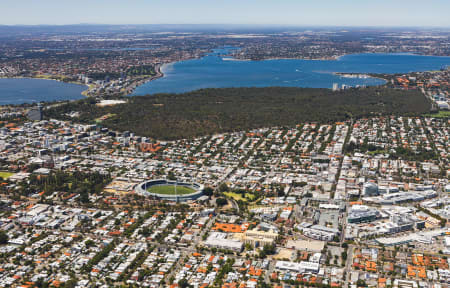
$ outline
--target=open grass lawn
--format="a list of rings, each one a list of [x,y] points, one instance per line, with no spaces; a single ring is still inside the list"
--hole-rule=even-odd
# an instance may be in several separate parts
[[[244,201],[245,202],[254,200],[255,197],[256,196],[250,193],[246,193],[244,197],[242,194],[231,192],[224,192],[224,196],[225,195],[228,197],[230,197],[237,201],[240,200]]]
[[[0,171],[0,177],[4,179],[6,179],[10,177],[16,173],[8,172]]]
[[[147,191],[151,193],[161,194],[170,195],[175,195],[175,186],[173,185],[162,185],[158,186],[153,186],[148,188]],[[195,190],[191,188],[183,186],[176,186],[176,193],[177,195],[181,195],[190,194],[195,192]]]
[[[424,115],[428,117],[441,118],[450,118],[450,111],[444,111],[442,110],[437,113],[431,114]]]
[[[101,123],[106,120],[116,115],[114,114],[109,113],[109,114],[104,115],[96,119],[95,120],[96,123]]]

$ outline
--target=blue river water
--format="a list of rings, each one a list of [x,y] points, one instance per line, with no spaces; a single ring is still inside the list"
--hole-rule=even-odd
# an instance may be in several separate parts
[[[302,60],[292,59],[253,61],[239,61],[226,56],[227,49],[218,49],[203,58],[167,64],[162,67],[163,77],[137,87],[131,96],[160,93],[181,93],[203,88],[246,87],[257,87],[278,86],[324,88],[332,88],[333,83],[343,84],[351,86],[362,85],[370,86],[383,84],[384,80],[373,78],[352,78],[344,77],[334,74],[335,72],[350,73],[403,73],[419,71],[437,70],[450,64],[450,57],[423,56],[410,54],[356,54],[343,56],[336,60]]]
[[[158,79],[139,86],[131,95],[140,95],[160,93],[181,93],[203,88],[285,86],[323,88],[331,88],[334,83],[343,84],[351,86],[362,85],[379,85],[385,82],[375,78],[347,78],[335,74],[335,72],[350,73],[405,73],[415,71],[422,71],[435,70],[450,65],[450,57],[423,56],[408,54],[357,54],[344,56],[335,61],[317,60],[293,60],[238,61],[225,56],[230,48],[218,49],[203,58],[178,62],[162,66],[164,77]],[[81,92],[87,88],[85,86],[54,81],[37,79],[0,79],[0,105],[30,103],[46,101],[74,100],[83,98]]]
[[[0,105],[13,104],[31,103],[47,101],[75,100],[83,98],[82,91],[87,90],[86,86],[49,80],[37,79],[19,78],[5,79],[0,79]]]

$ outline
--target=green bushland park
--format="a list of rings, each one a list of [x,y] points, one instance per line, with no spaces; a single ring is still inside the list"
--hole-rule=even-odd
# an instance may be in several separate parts
[[[430,112],[431,105],[428,99],[418,90],[403,90],[379,87],[370,87],[362,89],[351,89],[334,92],[328,89],[281,87],[267,87],[263,88],[237,88],[203,89],[181,94],[159,94],[143,96],[125,97],[128,103],[111,106],[97,107],[95,99],[89,98],[65,104],[45,110],[45,117],[93,124],[99,117],[110,114],[114,116],[102,121],[101,125],[117,131],[129,131],[139,135],[164,140],[171,140],[236,131],[245,131],[256,128],[282,126],[292,126],[304,122],[332,123],[338,121],[383,115],[419,116]],[[81,115],[77,118],[72,118],[66,114],[77,110]]]

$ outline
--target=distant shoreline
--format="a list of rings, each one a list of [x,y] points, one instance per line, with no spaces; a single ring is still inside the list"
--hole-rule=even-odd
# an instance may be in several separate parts
[[[140,86],[141,86],[147,83],[163,77],[164,77],[165,74],[161,70],[164,65],[171,64],[169,63],[165,63],[161,65],[157,65],[156,70],[155,68],[156,75],[146,79],[142,79],[137,81],[137,83],[132,84],[126,91],[124,96],[128,96],[126,97],[132,96],[131,94]],[[173,63],[177,63],[175,62],[170,62]]]
[[[384,85],[389,82],[385,79],[380,77],[373,76],[369,73],[352,73],[336,72],[332,72],[332,74],[342,77],[347,78],[353,78],[351,77],[346,77],[346,75],[354,75],[359,77],[356,78],[358,78],[365,79],[360,77],[359,76],[368,76],[365,78],[369,78],[376,79],[384,81],[384,84],[380,84],[383,85]],[[376,85],[379,86],[381,86],[380,85]]]

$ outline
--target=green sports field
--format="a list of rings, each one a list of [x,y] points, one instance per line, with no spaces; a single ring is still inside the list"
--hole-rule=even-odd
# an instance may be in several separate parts
[[[15,173],[10,172],[0,171],[0,177],[4,179],[8,179],[9,177],[15,174]]]
[[[153,186],[148,188],[147,191],[151,193],[169,195],[175,195],[175,186],[173,185],[160,185],[158,186]],[[178,195],[182,195],[191,194],[195,192],[195,190],[191,188],[183,186],[176,186],[176,194]]]

